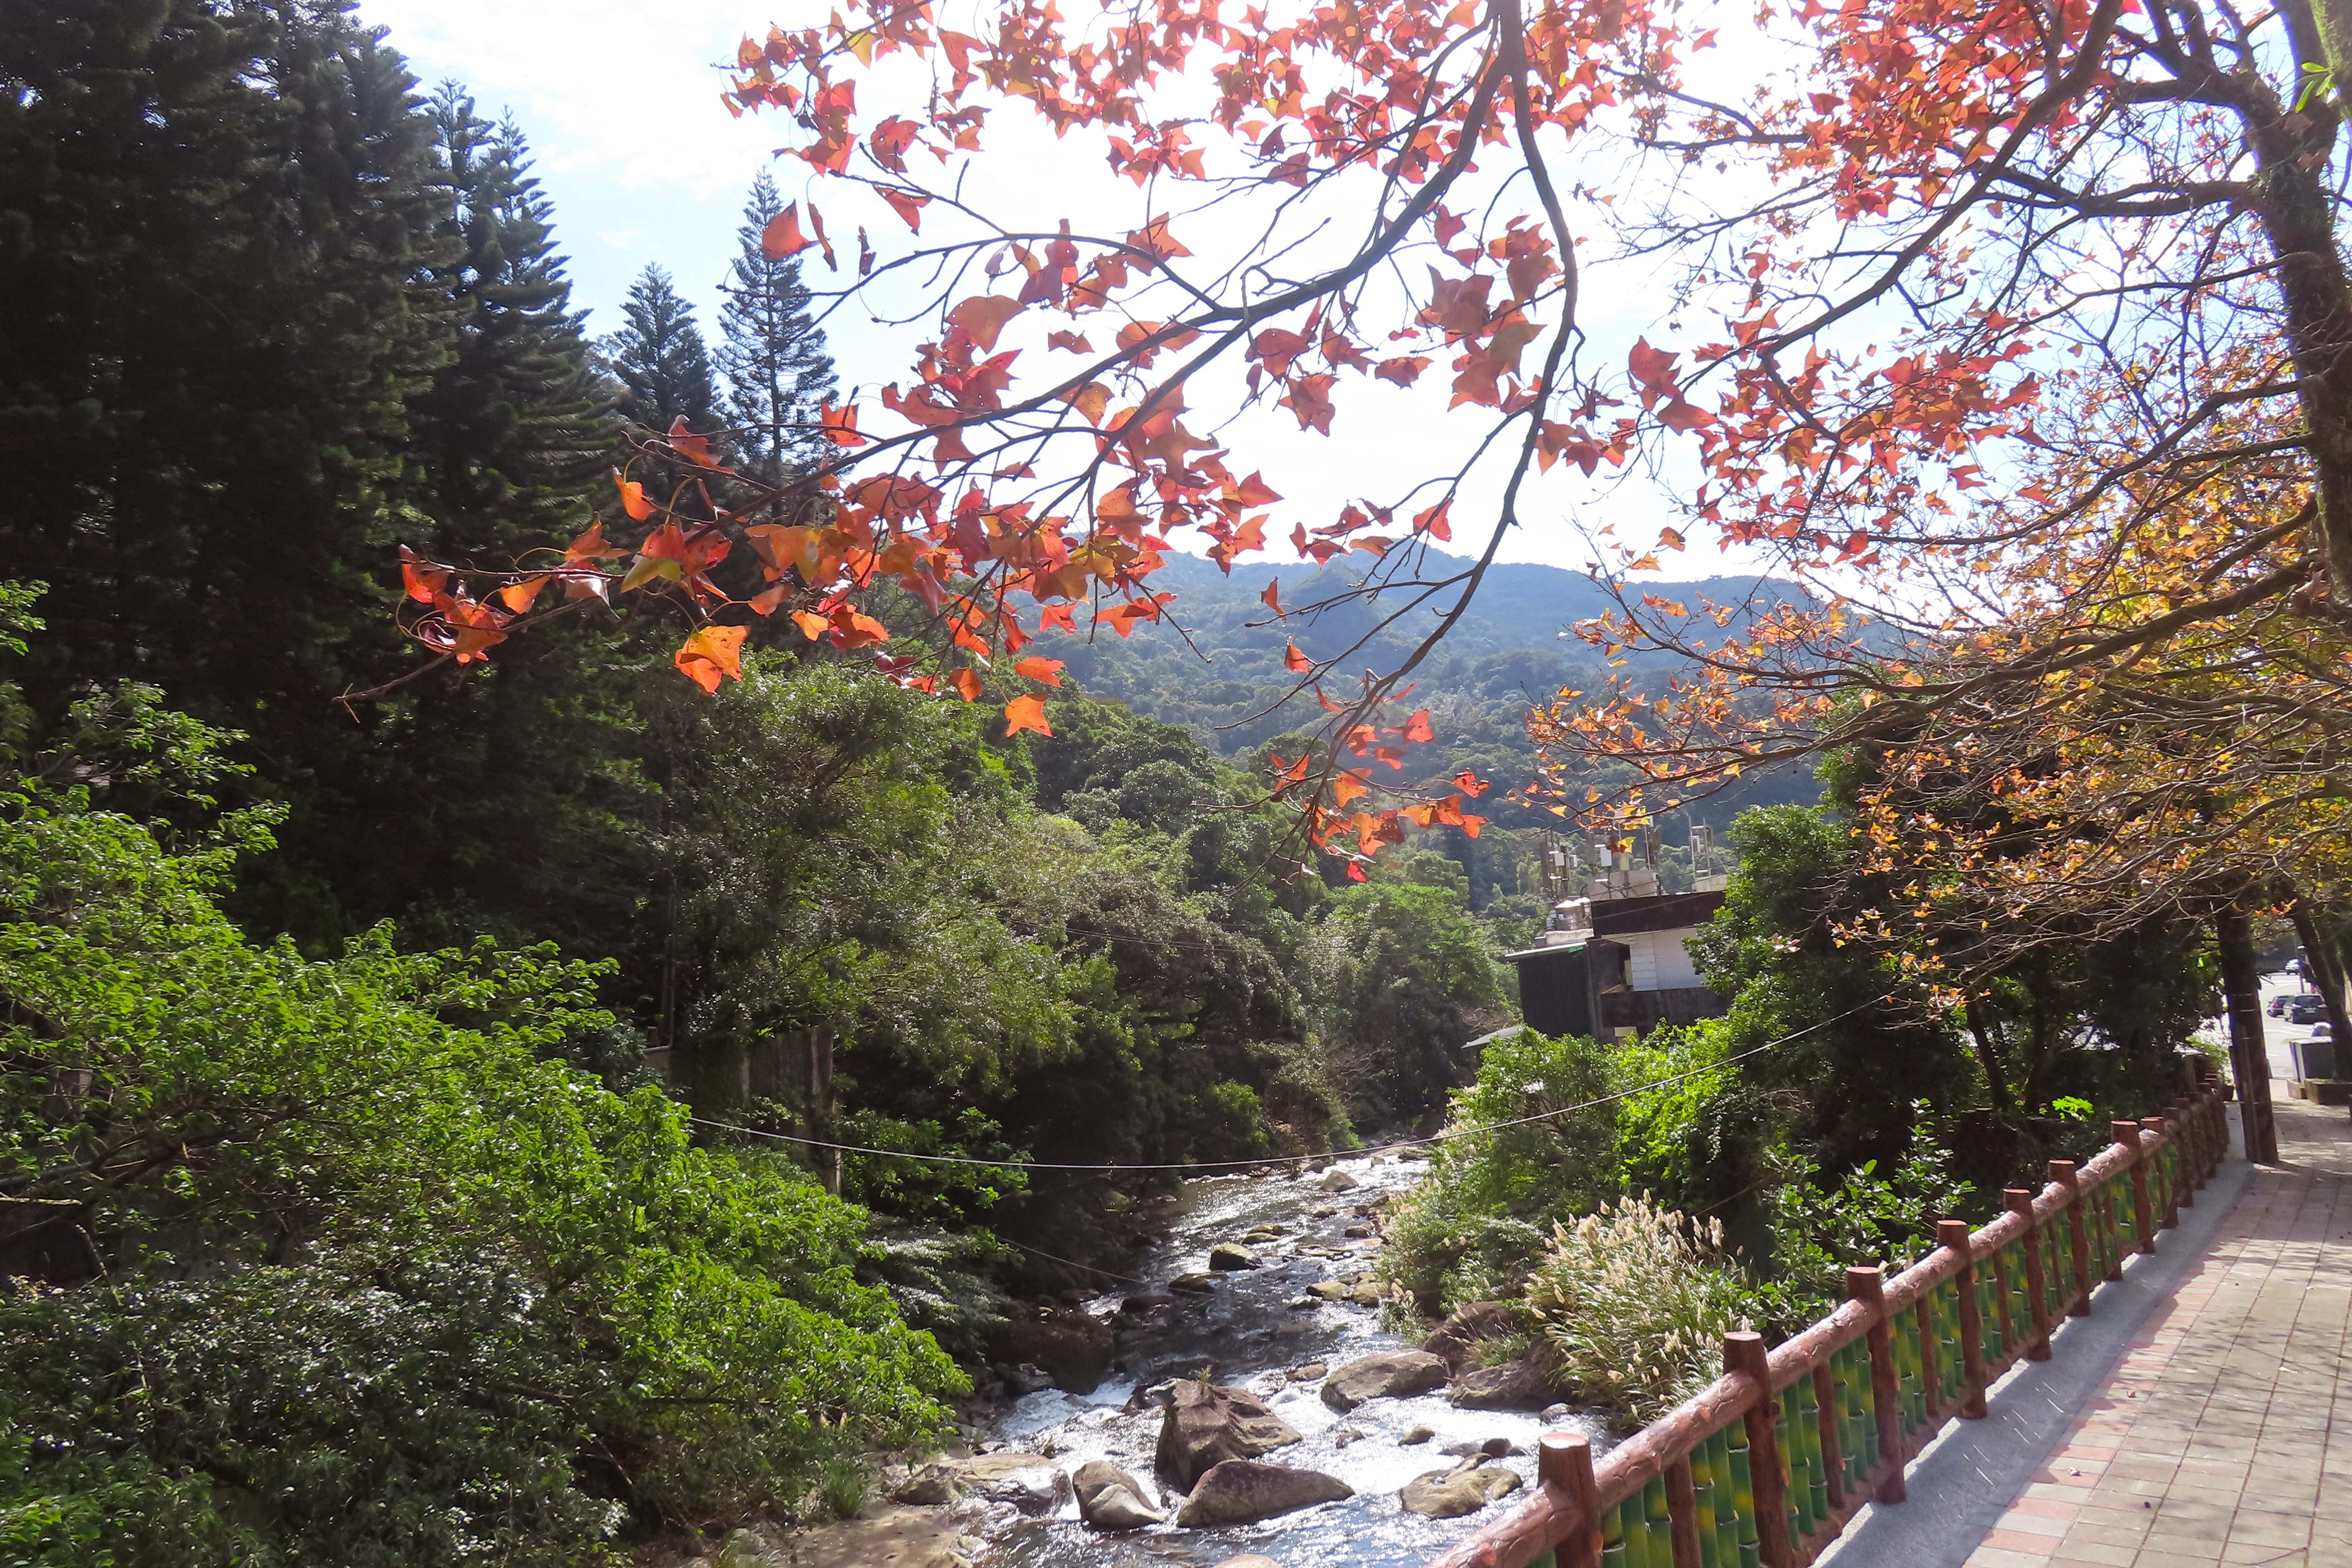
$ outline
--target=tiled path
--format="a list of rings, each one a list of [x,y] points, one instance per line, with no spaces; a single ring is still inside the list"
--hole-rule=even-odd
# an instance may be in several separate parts
[[[2258,1168],[2213,1243],[2168,1304],[2150,1319],[2104,1391],[2063,1437],[2051,1460],[1968,1559],[1969,1568],[2203,1568],[2215,1563],[2284,1568],[2352,1568],[2352,1379],[2347,1379],[2347,1312],[2352,1310],[2352,1117],[2283,1097],[2276,1103],[2282,1166]]]

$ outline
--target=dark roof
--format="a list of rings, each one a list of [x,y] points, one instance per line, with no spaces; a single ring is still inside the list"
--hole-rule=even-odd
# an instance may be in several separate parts
[[[1501,955],[1502,961],[1516,963],[1522,960],[1553,954],[1573,954],[1593,944],[1590,942],[1559,943],[1506,952]],[[1604,945],[1622,950],[1624,944],[1606,942]]]
[[[1720,890],[1592,901],[1591,910],[1595,936],[1677,929],[1702,924],[1724,905],[1725,894]]]

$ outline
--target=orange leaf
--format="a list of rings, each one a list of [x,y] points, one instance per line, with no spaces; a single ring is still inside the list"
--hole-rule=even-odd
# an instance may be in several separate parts
[[[749,627],[740,626],[706,626],[693,634],[673,657],[676,667],[709,693],[715,693],[723,676],[740,679],[740,650]]]
[[[1017,660],[1014,665],[1015,672],[1027,679],[1050,684],[1060,685],[1060,673],[1065,667],[1064,661],[1039,656],[1032,656]]]
[[[614,469],[614,477],[625,512],[633,521],[646,521],[653,514],[654,507],[646,497],[643,485],[625,479]]]
[[[1287,645],[1284,661],[1286,668],[1295,672],[1307,672],[1313,668],[1312,660],[1294,644]]]
[[[949,677],[950,683],[966,703],[979,700],[982,689],[982,679],[974,669],[966,667],[955,669]]]
[[[948,312],[948,321],[962,330],[984,352],[993,352],[1004,323],[1024,308],[1012,296],[980,295],[967,298]]]
[[[879,193],[889,205],[909,225],[910,229],[919,232],[919,212],[930,200],[929,196],[910,195],[889,187],[879,187]]]
[[[404,587],[408,597],[419,603],[432,605],[446,586],[450,574],[446,569],[425,563],[404,545],[401,550]]]
[[[1031,730],[1049,737],[1054,733],[1046,721],[1043,700],[1033,695],[1025,695],[1014,699],[1005,706],[1004,714],[1007,721],[1006,735],[1008,739],[1021,731]]]
[[[797,203],[789,205],[764,226],[760,239],[762,254],[772,260],[787,258],[809,247],[814,241],[802,234]]]
[[[1402,731],[1403,740],[1414,742],[1429,742],[1435,739],[1429,722],[1428,710],[1423,710],[1412,713]]]
[[[809,611],[795,611],[791,614],[791,618],[803,634],[813,640],[822,637],[830,630],[830,623],[824,616]]]
[[[539,594],[551,579],[551,574],[541,574],[505,585],[498,591],[498,595],[509,610],[519,615],[528,611]]]

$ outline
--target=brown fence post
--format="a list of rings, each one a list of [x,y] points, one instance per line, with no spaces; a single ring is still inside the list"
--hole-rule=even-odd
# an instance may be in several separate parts
[[[2112,1178],[2103,1184],[2096,1199],[2103,1237],[2109,1238],[2102,1243],[2105,1252],[2104,1279],[2111,1282],[2121,1279],[2121,1250],[2113,1234],[2121,1222],[2116,1206],[2120,1201],[2117,1178]]]
[[[1668,1500],[1673,1568],[1704,1568],[1694,1478],[1688,1455],[1668,1463],[1664,1473]],[[1711,1536],[1716,1528],[1716,1521],[1711,1518],[1705,1523]]]
[[[1952,1250],[1960,1260],[1955,1278],[1960,1332],[1964,1386],[1958,1414],[1964,1419],[1983,1419],[1987,1414],[1984,1394],[1986,1382],[1981,1324],[1975,1283],[1975,1267],[1969,1231],[1965,1220],[1937,1221],[1937,1238],[1939,1246]]]
[[[1872,1385],[1872,1406],[1881,1457],[1889,1472],[1876,1489],[1875,1500],[1882,1503],[1902,1502],[1907,1495],[1904,1477],[1906,1455],[1900,1423],[1900,1386],[1893,1349],[1892,1330],[1885,1302],[1882,1269],[1874,1266],[1849,1268],[1846,1273],[1847,1297],[1863,1304],[1870,1314],[1867,1343]]]
[[[1768,1352],[1760,1334],[1740,1331],[1724,1336],[1725,1371],[1748,1373],[1756,1383],[1759,1396],[1743,1418],[1748,1440],[1751,1496],[1756,1512],[1760,1568],[1796,1568],[1793,1543],[1790,1538],[1788,1510],[1777,1426],[1779,1401],[1770,1386]]]
[[[1572,1504],[1576,1519],[1569,1533],[1555,1545],[1560,1568],[1600,1568],[1602,1542],[1599,1494],[1594,1474],[1589,1436],[1580,1432],[1547,1432],[1539,1438],[1538,1483],[1563,1493]]]
[[[2067,1194],[2066,1218],[2072,1276],[2072,1297],[2066,1309],[2069,1316],[2087,1316],[2090,1311],[2091,1281],[2087,1228],[2083,1215],[2084,1197],[2075,1163],[2070,1161],[2055,1160],[2049,1162],[2049,1177]]]
[[[2145,1254],[2154,1253],[2155,1248],[2145,1164],[2145,1153],[2141,1141],[2143,1128],[2136,1121],[2116,1121],[2111,1127],[2115,1142],[2129,1150],[2131,1158],[2128,1175],[2132,1197],[2133,1219],[2138,1251]]]
[[[2049,1360],[2051,1326],[2047,1307],[2047,1284],[2041,1239],[2041,1230],[2035,1217],[2032,1194],[2025,1189],[2014,1188],[2004,1191],[2004,1198],[2010,1212],[2021,1215],[2026,1226],[2023,1247],[2028,1305],[2033,1336],[2023,1352],[2026,1359],[2039,1361]]]

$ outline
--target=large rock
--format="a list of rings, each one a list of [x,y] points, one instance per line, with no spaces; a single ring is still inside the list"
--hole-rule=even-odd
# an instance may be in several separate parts
[[[1021,1451],[1004,1451],[964,1458],[940,1459],[926,1467],[892,1494],[896,1501],[917,1506],[938,1506],[972,1496],[1011,1504],[1025,1513],[1049,1512],[1069,1495],[1069,1479],[1045,1456]]]
[[[1476,1511],[1521,1487],[1521,1478],[1505,1467],[1491,1465],[1424,1473],[1406,1484],[1400,1496],[1403,1508],[1410,1512],[1438,1519],[1460,1517]]]
[[[1102,1460],[1092,1460],[1080,1467],[1071,1477],[1082,1520],[1090,1527],[1104,1531],[1122,1531],[1166,1521],[1166,1513],[1150,1506],[1145,1486],[1129,1474]]]
[[[1210,1384],[1196,1379],[1184,1379],[1171,1389],[1155,1456],[1157,1468],[1181,1489],[1189,1489],[1204,1472],[1225,1461],[1251,1459],[1300,1441],[1300,1434],[1271,1411],[1262,1400],[1244,1390]]]
[[[1217,1464],[1202,1476],[1179,1511],[1176,1522],[1187,1528],[1206,1528],[1258,1521],[1354,1495],[1352,1487],[1323,1472],[1245,1459],[1231,1459]]]
[[[1534,1357],[1528,1357],[1497,1365],[1464,1372],[1455,1378],[1449,1391],[1450,1401],[1458,1407],[1483,1410],[1540,1410],[1551,1400],[1553,1391],[1545,1370]]]
[[[1380,1397],[1402,1397],[1428,1392],[1445,1384],[1449,1371],[1444,1359],[1422,1351],[1393,1351],[1364,1357],[1339,1367],[1328,1374],[1320,1392],[1324,1404],[1344,1414],[1370,1399]]]
[[[1082,1311],[1064,1310],[1045,1317],[1001,1323],[987,1332],[985,1345],[989,1360],[1016,1365],[1027,1363],[1043,1370],[1054,1384],[1072,1393],[1087,1394],[1102,1383],[1115,1352],[1112,1327]]]
[[[1208,1257],[1208,1267],[1213,1271],[1227,1271],[1255,1269],[1261,1266],[1260,1259],[1245,1247],[1231,1243],[1221,1243],[1211,1248]]]
[[[1340,1193],[1353,1190],[1361,1185],[1357,1179],[1343,1170],[1334,1169],[1326,1174],[1319,1184],[1321,1190],[1328,1193]]]
[[[1474,1303],[1456,1311],[1424,1338],[1420,1348],[1444,1359],[1456,1375],[1469,1368],[1477,1343],[1522,1332],[1527,1325],[1518,1309],[1510,1303],[1492,1300]]]

